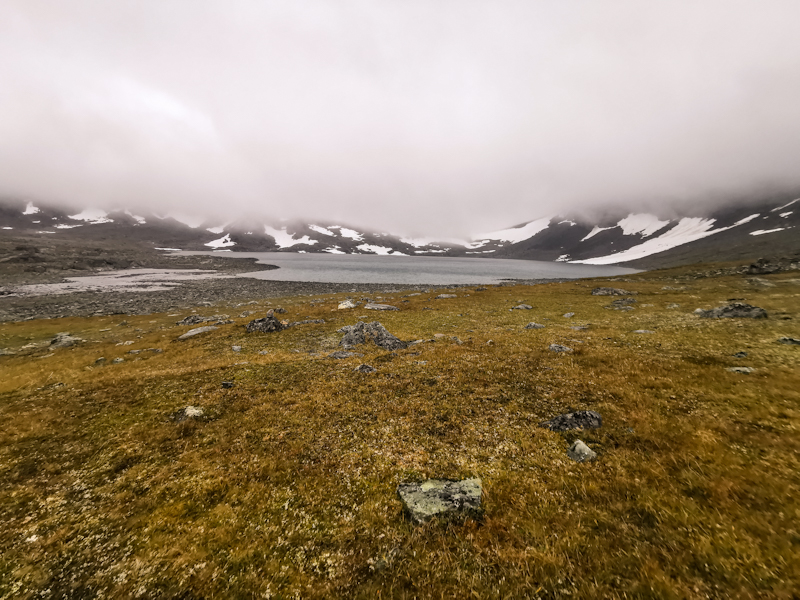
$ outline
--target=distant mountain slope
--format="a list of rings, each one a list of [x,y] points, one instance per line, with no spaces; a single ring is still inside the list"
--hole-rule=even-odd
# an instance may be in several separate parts
[[[647,213],[619,212],[594,221],[578,216],[556,216],[541,218],[506,229],[478,235],[473,241],[457,240],[414,239],[383,232],[360,230],[340,224],[320,222],[265,222],[251,217],[223,223],[205,222],[180,216],[140,215],[126,211],[106,212],[89,209],[76,213],[20,201],[0,201],[0,236],[18,233],[76,239],[84,241],[122,239],[156,248],[174,248],[187,250],[319,252],[341,254],[471,256],[521,259],[603,265],[620,264],[642,268],[653,268],[698,262],[800,253],[800,198],[786,197],[720,209],[701,216],[665,217]]]

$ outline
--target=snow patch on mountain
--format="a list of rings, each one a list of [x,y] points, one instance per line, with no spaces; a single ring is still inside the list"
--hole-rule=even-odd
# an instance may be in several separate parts
[[[332,246],[327,248],[323,249],[323,253],[324,252],[332,254],[346,254],[345,252],[341,250],[338,246]]]
[[[236,245],[236,243],[230,239],[230,234],[226,234],[226,235],[220,238],[204,244],[205,246],[213,248],[222,248]]]
[[[37,213],[41,212],[39,208],[35,206],[34,206],[32,202],[28,202],[25,209],[23,210],[22,214],[25,215],[37,214]]]
[[[286,248],[301,244],[313,245],[317,243],[317,240],[312,239],[307,236],[298,239],[294,239],[293,235],[288,233],[285,228],[277,229],[264,224],[264,230],[266,234],[274,238],[277,245],[281,248]]]
[[[356,247],[363,252],[367,252],[376,254],[380,255],[403,256],[408,256],[400,252],[395,251],[391,248],[382,246],[367,244],[361,244]]]
[[[593,237],[599,233],[607,230],[614,229],[615,226],[609,227],[603,227],[595,226],[590,233],[580,240],[582,242],[587,240]]]
[[[146,224],[146,219],[143,217],[136,215],[132,213],[128,210],[124,210],[125,214],[135,220],[138,225]]]
[[[798,202],[800,202],[800,198],[796,198],[798,199],[793,200],[786,204],[775,208],[770,212],[777,212],[786,208]]]
[[[618,226],[622,228],[624,235],[632,235],[639,234],[643,237],[649,237],[669,224],[670,220],[662,221],[655,215],[644,213],[632,213],[618,222]]]
[[[335,236],[335,233],[329,229],[316,225],[309,225],[308,227],[312,230],[319,233],[330,236]]]
[[[80,213],[73,215],[68,215],[70,219],[86,221],[91,224],[95,224],[110,223],[114,220],[107,218],[107,214],[105,211],[98,209],[85,209]]]
[[[532,221],[520,227],[506,229],[477,235],[472,238],[476,241],[466,247],[474,249],[482,246],[491,241],[502,241],[514,243],[526,240],[543,231],[549,227],[552,217],[548,217]]]
[[[352,239],[356,241],[363,241],[363,234],[351,229],[344,227],[337,227],[340,231],[341,237],[346,237]]]
[[[223,233],[224,229],[224,226],[216,226],[218,227],[206,228],[206,230],[212,233],[217,234]]]
[[[80,227],[84,225],[80,224],[72,224],[74,225],[66,224],[58,224],[54,226],[57,229],[70,229]]]

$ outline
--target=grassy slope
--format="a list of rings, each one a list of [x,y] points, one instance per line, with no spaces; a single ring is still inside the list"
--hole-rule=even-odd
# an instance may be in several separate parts
[[[451,300],[429,300],[435,293],[408,298],[400,313],[368,313],[402,339],[445,337],[392,354],[371,347],[364,357],[336,361],[322,357],[338,343],[337,329],[369,311],[334,311],[338,296],[285,299],[290,318],[326,318],[326,325],[304,325],[276,334],[246,334],[239,322],[185,342],[171,341],[186,328],[170,328],[177,318],[160,315],[128,318],[128,325],[118,326],[119,317],[30,321],[0,325],[0,346],[21,346],[66,330],[92,341],[75,348],[0,358],[0,597],[275,597],[435,598],[604,597],[794,597],[800,587],[800,348],[775,343],[779,336],[799,337],[800,284],[791,274],[767,276],[777,287],[755,287],[742,276],[691,280],[680,270],[639,275],[620,285],[640,292],[635,312],[607,311],[610,298],[589,295],[597,281],[496,288]],[[414,527],[404,519],[394,490],[399,482],[431,477],[483,477],[486,514],[483,523]],[[573,408],[601,411],[606,424],[598,431],[561,435],[538,428],[538,422]],[[741,296],[771,312],[769,320],[700,320],[690,311]],[[601,455],[594,464],[575,464],[564,455],[568,444],[579,436]],[[207,420],[175,424],[168,414],[189,404],[205,408]],[[552,341],[576,348],[573,354],[557,355],[546,350]],[[92,366],[98,356],[127,358],[121,365]],[[741,364],[758,368],[753,375],[737,375],[724,369]],[[379,368],[373,376],[352,372],[361,361]],[[129,349],[161,347],[164,353],[125,354]],[[542,330],[521,329],[531,319],[548,325]],[[508,311],[521,300],[535,310]],[[221,380],[234,380],[233,389],[221,389]],[[587,332],[569,328],[591,323]]]

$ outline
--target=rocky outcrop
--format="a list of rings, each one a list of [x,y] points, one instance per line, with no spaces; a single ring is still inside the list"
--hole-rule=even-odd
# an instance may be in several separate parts
[[[597,296],[626,296],[633,295],[639,292],[633,292],[627,291],[623,289],[607,287],[599,287],[592,290],[591,294]]]
[[[480,518],[483,512],[481,505],[482,483],[478,477],[464,480],[433,479],[417,483],[399,484],[397,492],[405,511],[413,523],[422,524],[433,518],[458,519],[463,519],[467,517]]]
[[[390,305],[373,303],[369,303],[364,306],[364,309],[370,310],[387,311],[399,311],[399,308]]]
[[[249,322],[246,326],[246,330],[248,333],[257,332],[262,332],[267,333],[280,331],[284,329],[284,325],[274,316],[274,310],[269,310],[264,318],[256,319]]]
[[[345,334],[339,345],[346,349],[351,349],[356,346],[364,343],[371,342],[380,347],[387,350],[396,350],[406,348],[408,344],[402,341],[387,331],[383,325],[377,321],[370,323],[359,322],[357,324],[343,327],[338,331]]]
[[[545,326],[534,322],[530,322],[523,328],[526,329],[540,329],[545,328]]]
[[[590,429],[596,429],[602,427],[602,418],[600,414],[594,411],[588,410],[583,410],[559,415],[547,421],[541,423],[540,426],[556,432],[562,432],[571,430]]]
[[[203,327],[197,328],[190,330],[177,338],[179,340],[185,340],[194,336],[208,332],[213,331],[219,328],[215,326],[205,326]]]
[[[69,347],[80,343],[84,341],[83,339],[78,337],[72,336],[67,332],[61,332],[56,334],[56,335],[50,343],[50,348],[52,349]]]
[[[553,352],[561,353],[572,352],[572,348],[563,345],[555,344],[551,344],[548,349]]]

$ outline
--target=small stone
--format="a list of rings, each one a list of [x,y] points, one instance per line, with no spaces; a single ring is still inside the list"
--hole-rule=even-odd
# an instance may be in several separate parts
[[[511,308],[513,309],[511,310],[531,310],[532,306],[525,304],[520,304]]]
[[[741,351],[734,354],[733,357],[738,358],[745,358],[748,356],[747,352]]]
[[[656,332],[649,330],[645,330],[642,329],[638,330],[634,330],[633,333],[640,334],[653,334]]]
[[[542,324],[539,324],[534,322],[530,322],[523,328],[526,329],[541,329],[546,327]]]
[[[789,337],[782,337],[778,339],[779,344],[780,343],[790,345],[800,345],[800,339],[793,338]]]
[[[105,357],[99,357],[95,361],[94,360],[95,364],[102,364],[106,362],[106,361]]]
[[[403,504],[404,510],[414,524],[422,524],[436,517],[448,519],[463,519],[467,517],[479,518],[484,514],[481,506],[482,482],[478,477],[464,480],[431,479],[418,483],[400,484],[397,489],[398,495]]]
[[[570,447],[567,452],[568,456],[575,461],[581,463],[594,461],[598,455],[581,440],[576,440]]]
[[[260,355],[265,355],[269,354],[269,351],[265,350],[262,350],[257,353]]]
[[[547,421],[541,423],[540,426],[556,432],[560,432],[581,429],[596,429],[602,427],[602,417],[599,413],[589,410],[583,410],[559,415]]]
[[[139,349],[134,349],[136,350],[131,350],[127,352],[130,354],[137,355],[141,353],[141,350]]]
[[[671,303],[666,306],[667,309],[676,309],[680,307],[680,305],[676,303]]]
[[[124,359],[119,357],[112,359],[112,364],[119,364],[124,362]]]
[[[348,299],[338,304],[338,308],[339,310],[350,309],[354,308],[358,306],[358,303]]]
[[[354,369],[354,371],[367,374],[376,372],[375,368],[367,364],[362,364],[360,365]]]
[[[238,345],[234,345],[231,347],[233,352],[241,352],[242,348],[242,347]]]
[[[571,318],[576,315],[575,314],[574,312],[568,312],[563,315],[564,318]]]
[[[434,299],[442,299],[457,298],[457,295],[453,294],[439,294],[441,295],[437,295]]]
[[[234,386],[234,382],[232,381],[222,381],[221,384],[222,388],[227,389],[229,389],[233,387]]]
[[[549,350],[555,352],[561,353],[568,352],[572,352],[572,349],[566,346],[557,344],[552,344],[549,346]]]
[[[731,373],[746,374],[754,373],[756,369],[751,367],[730,367],[725,369]]]

